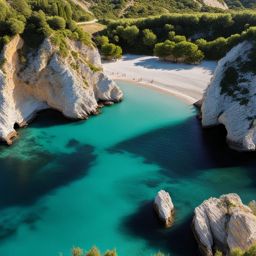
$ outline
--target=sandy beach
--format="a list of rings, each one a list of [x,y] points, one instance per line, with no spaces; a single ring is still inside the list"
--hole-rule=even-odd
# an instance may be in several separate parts
[[[217,62],[211,61],[204,61],[199,65],[177,64],[170,63],[159,61],[157,57],[152,56],[130,55],[124,55],[123,58],[115,62],[107,62],[103,63],[104,71],[113,79],[118,80],[131,81],[139,85],[145,86],[149,86],[153,88],[176,96],[184,100],[189,103],[193,103],[202,98],[203,93],[210,82],[217,64]]]

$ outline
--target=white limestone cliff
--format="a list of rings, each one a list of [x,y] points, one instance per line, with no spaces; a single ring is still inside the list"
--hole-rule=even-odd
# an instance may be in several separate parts
[[[226,1],[216,0],[203,0],[202,2],[206,5],[211,7],[218,8],[225,10],[229,8],[228,7],[226,3],[224,2]]]
[[[85,45],[79,42],[69,41],[68,43],[70,50],[69,55],[64,58],[57,51],[56,47],[51,43],[50,39],[45,39],[39,48],[26,55],[26,59],[22,54],[24,42],[19,36],[15,36],[4,48],[1,54],[2,65],[0,69],[0,139],[11,145],[12,140],[17,134],[14,128],[15,123],[21,127],[27,124],[38,111],[50,108],[55,109],[63,113],[66,117],[74,119],[86,119],[89,115],[97,112],[98,106],[98,101],[107,101],[118,102],[122,99],[123,94],[116,84],[103,73],[99,53],[94,47]]]
[[[246,250],[256,243],[256,217],[251,209],[247,206],[243,204],[239,196],[235,194],[227,194],[229,195],[224,195],[219,198],[211,198],[205,201],[195,209],[195,213],[193,221],[193,229],[203,256],[213,256],[215,248],[221,250],[225,255],[229,255],[230,251],[239,248],[243,250]]]
[[[174,206],[171,198],[168,192],[162,190],[160,191],[159,191],[154,201],[154,207],[161,221],[164,222],[165,226],[167,227],[171,226],[173,222]]]
[[[256,150],[256,76],[253,51],[254,53],[253,45],[250,41],[245,41],[232,49],[224,58],[220,60],[217,67],[213,78],[204,95],[201,111],[202,111],[202,125],[205,127],[209,127],[223,124],[227,131],[227,140],[230,147],[240,151],[252,151]]]

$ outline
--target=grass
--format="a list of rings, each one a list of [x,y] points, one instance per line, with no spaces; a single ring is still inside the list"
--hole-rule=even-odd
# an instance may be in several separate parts
[[[99,23],[92,23],[94,24],[89,24],[81,25],[81,26],[85,32],[90,33],[88,34],[92,35],[99,32],[104,30],[106,27],[106,26]]]

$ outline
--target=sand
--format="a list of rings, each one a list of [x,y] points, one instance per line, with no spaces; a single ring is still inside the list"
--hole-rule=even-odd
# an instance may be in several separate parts
[[[204,61],[198,65],[178,64],[163,62],[156,57],[152,56],[132,55],[124,55],[123,58],[115,62],[104,62],[103,64],[104,70],[112,79],[117,80],[131,81],[137,85],[148,86],[176,96],[190,103],[194,103],[202,98],[204,90],[205,90],[210,82],[217,64],[217,62],[211,61]]]

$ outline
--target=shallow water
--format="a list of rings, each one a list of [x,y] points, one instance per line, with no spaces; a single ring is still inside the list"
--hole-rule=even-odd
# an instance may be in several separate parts
[[[57,256],[61,252],[66,256],[70,255],[70,248],[77,246],[88,248],[96,244],[103,252],[109,248],[116,248],[121,256],[151,255],[160,250],[168,253],[172,256],[198,255],[197,248],[190,228],[193,209],[205,199],[211,196],[218,196],[224,193],[233,192],[239,193],[246,203],[256,197],[255,174],[256,161],[255,154],[238,154],[229,150],[225,144],[223,130],[217,129],[202,131],[193,108],[174,98],[149,89],[127,84],[123,82],[119,84],[125,92],[125,100],[120,104],[104,108],[102,115],[92,117],[87,121],[69,122],[56,112],[48,111],[40,114],[39,118],[28,128],[20,130],[21,138],[10,148],[0,146],[0,256]],[[152,209],[152,200],[159,189],[165,189],[169,191],[176,207],[176,221],[171,229],[165,230],[158,221]]]

